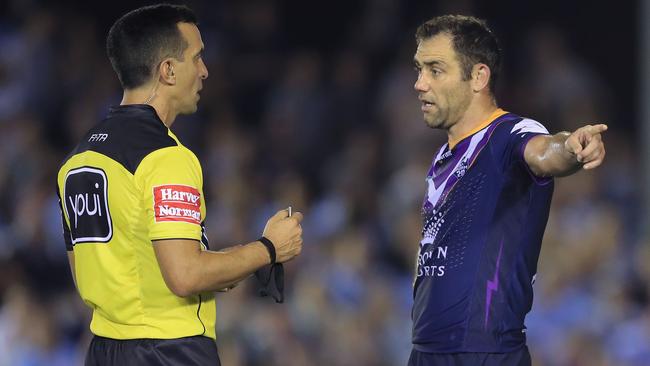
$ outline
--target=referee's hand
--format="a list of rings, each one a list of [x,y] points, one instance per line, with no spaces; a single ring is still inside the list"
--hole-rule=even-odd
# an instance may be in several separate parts
[[[277,213],[268,220],[263,233],[263,236],[269,239],[274,244],[276,251],[276,262],[281,263],[289,261],[301,253],[303,244],[302,233],[302,228],[300,224],[303,218],[302,212],[293,212],[289,218],[288,211],[283,209]]]

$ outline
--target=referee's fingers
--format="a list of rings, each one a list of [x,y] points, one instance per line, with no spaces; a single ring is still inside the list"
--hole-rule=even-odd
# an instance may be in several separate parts
[[[272,220],[279,220],[288,217],[288,213],[286,209],[282,209],[274,214],[271,219]]]
[[[293,212],[291,218],[294,219],[299,223],[303,220],[303,214],[300,212]]]

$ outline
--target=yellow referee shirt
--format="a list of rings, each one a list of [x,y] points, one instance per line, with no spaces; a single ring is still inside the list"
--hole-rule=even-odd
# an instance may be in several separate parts
[[[111,108],[108,117],[90,131],[63,164],[58,173],[57,187],[63,219],[64,236],[68,250],[74,250],[77,287],[82,298],[94,310],[90,329],[96,335],[116,339],[155,338],[166,339],[200,335],[215,338],[216,311],[214,294],[209,293],[183,298],[174,295],[165,284],[155,255],[152,240],[181,238],[199,240],[204,250],[209,247],[204,233],[205,205],[202,189],[203,184],[201,166],[195,155],[180,142],[158,117],[154,109],[147,105],[126,105]]]

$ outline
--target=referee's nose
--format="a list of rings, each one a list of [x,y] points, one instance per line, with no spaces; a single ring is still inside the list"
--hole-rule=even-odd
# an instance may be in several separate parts
[[[209,75],[208,72],[207,68],[203,60],[204,59],[200,59],[200,64],[199,77],[203,80],[207,79],[208,75]]]

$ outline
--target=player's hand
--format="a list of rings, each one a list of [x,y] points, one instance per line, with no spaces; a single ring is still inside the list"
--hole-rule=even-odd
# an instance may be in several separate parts
[[[583,164],[583,168],[587,170],[598,167],[604,159],[605,155],[605,149],[601,134],[609,128],[604,124],[598,124],[596,125],[587,125],[578,129],[572,133],[565,142],[565,148],[570,154],[574,155],[577,161]]]
[[[269,219],[264,229],[263,236],[267,238],[274,244],[276,251],[276,262],[282,263],[290,260],[301,253],[303,243],[302,234],[302,227],[299,225],[303,218],[302,212],[293,212],[290,218],[287,210],[281,210]]]

